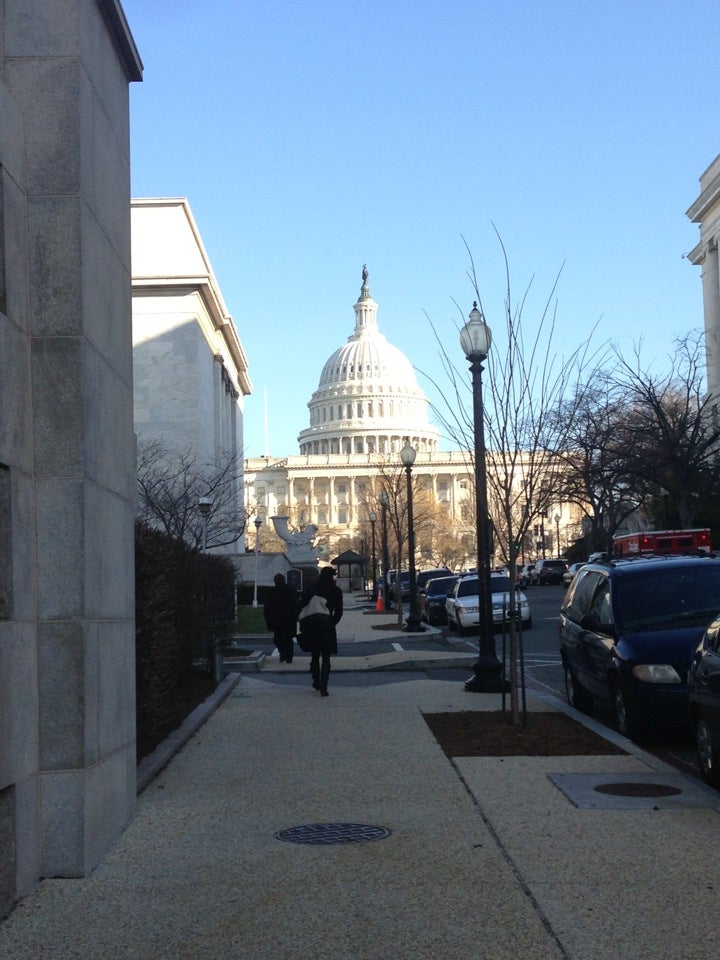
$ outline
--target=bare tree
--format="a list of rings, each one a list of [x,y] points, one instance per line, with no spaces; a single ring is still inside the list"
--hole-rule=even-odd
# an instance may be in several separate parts
[[[563,468],[561,454],[567,442],[568,425],[557,413],[573,384],[582,383],[584,370],[598,362],[599,352],[591,347],[593,331],[568,357],[558,356],[553,346],[556,318],[555,296],[560,275],[556,276],[532,333],[526,338],[523,323],[523,315],[531,284],[517,303],[513,303],[507,252],[498,235],[504,266],[505,283],[504,328],[500,337],[495,330],[495,348],[488,353],[483,396],[484,429],[488,455],[488,503],[497,548],[511,571],[515,571],[521,544],[536,518],[546,515],[551,504],[558,501]],[[469,378],[447,354],[444,343],[431,321],[451,390],[447,393],[430,376],[446,405],[435,411],[449,436],[472,456],[474,429]],[[518,723],[516,610],[515,577],[510,575],[510,638],[511,702],[513,721]],[[470,263],[468,274],[479,309],[483,314],[480,287],[472,254],[465,243]],[[581,388],[570,395],[570,419],[574,414],[573,406],[583,400]],[[456,303],[461,319],[464,313]]]
[[[241,461],[233,457],[226,457],[218,463],[201,464],[191,451],[176,453],[160,440],[143,443],[138,450],[138,519],[148,526],[164,530],[171,538],[185,541],[199,548],[204,542],[208,548],[225,546],[235,542],[245,533],[246,515],[241,502]],[[202,497],[212,501],[206,517],[201,514],[198,506]]]
[[[580,398],[563,404],[558,415],[567,422],[566,441],[560,457],[564,467],[561,473],[562,498],[575,504],[585,513],[590,527],[583,539],[586,552],[609,549],[611,536],[643,502],[648,492],[647,479],[634,476],[628,469],[628,451],[625,438],[628,409],[627,393],[608,372],[596,371],[591,382],[582,388]]]
[[[660,487],[666,489],[673,504],[681,527],[691,526],[695,521],[697,497],[713,484],[720,440],[720,425],[713,410],[714,399],[705,393],[703,334],[697,330],[675,340],[675,349],[670,356],[670,371],[659,376],[652,373],[640,363],[641,345],[636,346],[633,363],[628,362],[616,351],[619,361],[616,382],[627,398],[627,414],[617,441],[625,454],[627,474],[645,484],[646,490],[657,494]]]

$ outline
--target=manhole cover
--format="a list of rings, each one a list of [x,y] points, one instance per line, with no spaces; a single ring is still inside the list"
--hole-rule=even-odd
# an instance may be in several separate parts
[[[288,842],[306,844],[339,844],[367,842],[383,839],[389,836],[391,832],[388,828],[372,825],[349,823],[322,823],[297,826],[285,829],[275,834],[276,839]]]
[[[682,790],[665,784],[641,782],[619,782],[613,783],[600,784],[594,787],[595,792],[616,796],[633,797],[662,797],[680,795]]]

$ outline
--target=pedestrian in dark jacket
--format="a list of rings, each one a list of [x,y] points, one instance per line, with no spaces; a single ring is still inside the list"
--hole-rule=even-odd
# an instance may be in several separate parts
[[[268,594],[263,610],[267,628],[273,631],[275,643],[278,649],[280,662],[292,663],[294,647],[293,641],[297,631],[298,598],[295,590],[286,583],[286,579],[282,573],[277,573],[274,577],[274,586]]]
[[[311,641],[311,665],[312,685],[314,689],[319,690],[322,696],[328,696],[328,683],[331,666],[331,655],[337,653],[337,638],[336,625],[343,616],[343,593],[334,583],[335,571],[333,567],[322,567],[318,580],[304,591],[301,606],[306,607],[316,595],[324,600],[327,613],[317,613],[300,620],[300,628],[304,636]]]

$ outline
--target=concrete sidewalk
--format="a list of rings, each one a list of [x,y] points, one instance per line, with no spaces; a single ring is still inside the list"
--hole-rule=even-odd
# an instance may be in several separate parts
[[[405,631],[406,609],[403,622],[399,625],[396,611],[377,613],[372,603],[359,596],[346,596],[343,617],[337,628],[340,655],[333,658],[332,672],[353,672],[361,670],[399,670],[428,669],[438,667],[470,667],[477,659],[477,649],[471,640],[445,639],[445,630],[424,623],[422,632],[410,633]],[[255,663],[239,667],[245,672],[256,670],[278,671],[283,673],[302,672],[308,669],[309,655],[301,652],[296,644],[293,664],[279,663],[277,651],[271,656],[261,655],[254,657]],[[380,643],[393,648],[379,653],[370,649]],[[265,645],[272,644],[272,634],[256,638]],[[236,665],[230,657],[226,659],[229,669],[233,669]],[[242,641],[242,647],[252,646],[252,642]]]
[[[128,960],[328,958],[334,960],[479,960],[574,958],[581,960],[717,958],[720,951],[716,910],[720,871],[715,851],[720,796],[624,742],[627,755],[594,757],[446,759],[422,717],[425,712],[499,709],[499,696],[466,693],[462,685],[411,671],[331,676],[330,697],[320,698],[303,672],[242,675],[217,710],[139,797],[137,817],[92,876],[81,880],[44,880],[0,926],[0,956],[9,960],[124,958]],[[630,797],[596,792],[594,786],[629,782],[680,789],[674,796]],[[561,709],[561,705],[530,695],[532,710]]]

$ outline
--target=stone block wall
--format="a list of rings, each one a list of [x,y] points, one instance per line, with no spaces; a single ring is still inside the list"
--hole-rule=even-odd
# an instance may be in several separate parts
[[[132,389],[128,82],[141,79],[141,65],[118,0],[7,0],[0,6],[2,57],[0,76],[0,430],[0,841],[0,915],[42,876],[83,876],[132,817],[135,805],[133,562],[134,469]]]

